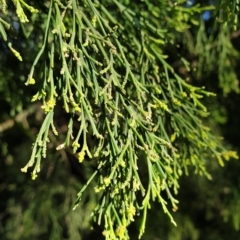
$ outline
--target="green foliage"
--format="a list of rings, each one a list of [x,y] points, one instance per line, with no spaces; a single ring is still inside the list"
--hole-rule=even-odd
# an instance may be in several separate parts
[[[235,50],[229,36],[238,24],[237,19],[238,7],[237,3],[225,8],[226,1],[218,2],[216,7],[196,5],[187,8],[184,1],[130,1],[111,0],[97,1],[88,0],[56,1],[43,1],[42,12],[33,1],[31,6],[22,0],[13,0],[17,15],[12,14],[8,15],[6,1],[2,1],[0,20],[0,32],[10,51],[21,61],[25,61],[26,56],[20,54],[8,39],[7,32],[10,28],[11,18],[17,16],[21,24],[32,23],[32,27],[24,30],[26,36],[30,37],[35,28],[39,27],[39,40],[43,39],[35,58],[27,61],[33,62],[25,84],[36,91],[30,102],[41,102],[41,111],[45,113],[33,144],[30,160],[20,171],[26,172],[31,168],[32,180],[36,179],[40,173],[49,149],[72,151],[83,166],[90,166],[91,172],[87,177],[85,184],[78,192],[74,207],[77,211],[86,197],[98,196],[97,204],[93,210],[93,221],[104,226],[104,235],[106,239],[129,239],[127,227],[140,215],[139,238],[144,233],[148,210],[154,200],[158,201],[172,223],[176,224],[172,216],[172,209],[176,212],[178,202],[175,196],[178,192],[180,176],[184,173],[188,175],[190,168],[197,174],[204,175],[212,179],[206,168],[207,160],[216,158],[222,167],[225,161],[232,157],[237,158],[237,153],[224,147],[220,137],[209,129],[208,113],[203,99],[216,95],[200,87],[194,86],[194,77],[202,79],[206,72],[210,73],[217,67],[220,85],[225,95],[234,90],[238,91],[235,65],[239,57],[239,52]],[[201,13],[206,10],[211,10],[220,16],[210,30],[217,34],[207,34],[206,25],[201,19]],[[39,193],[53,200],[55,193],[62,193],[68,188],[59,185],[47,194],[43,183]],[[32,212],[38,213],[38,202],[45,201],[37,196],[38,201],[33,200],[30,209],[24,213],[26,221],[33,217]],[[191,78],[187,76],[196,66],[188,62],[188,54],[198,57],[198,68]],[[176,54],[179,39],[183,42],[193,39],[186,46],[187,52],[182,57],[180,49]],[[13,215],[19,210],[10,202],[9,208]],[[179,61],[184,71],[174,68],[174,61]],[[53,209],[55,204],[48,200],[48,210]],[[192,239],[198,239],[197,231],[192,231]],[[59,116],[63,116],[63,124],[57,123]],[[186,219],[186,226],[192,229],[190,220]],[[63,204],[70,208],[73,192],[68,203]],[[215,112],[215,117],[220,121],[224,121]],[[32,228],[31,222],[26,222],[28,229]],[[44,224],[42,232],[47,231]],[[15,239],[23,236],[21,232]],[[53,224],[58,220],[52,219]],[[28,16],[27,11],[33,14]],[[93,195],[91,188],[95,191]]]

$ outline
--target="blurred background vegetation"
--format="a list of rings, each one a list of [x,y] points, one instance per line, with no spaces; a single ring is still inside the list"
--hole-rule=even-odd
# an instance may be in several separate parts
[[[25,164],[31,153],[31,145],[34,140],[43,119],[43,114],[39,104],[30,104],[32,96],[37,90],[35,85],[26,88],[25,84],[32,62],[40,48],[43,37],[42,29],[44,28],[45,15],[49,1],[44,1],[33,6],[41,10],[42,14],[37,17],[28,15],[32,22],[22,27],[13,12],[14,5],[9,3],[9,17],[13,26],[9,31],[8,35],[15,48],[23,55],[24,61],[20,62],[6,46],[4,40],[0,37],[0,157],[0,236],[1,240],[60,239],[78,240],[93,239],[103,239],[101,227],[91,225],[91,213],[98,200],[91,187],[76,210],[72,211],[77,193],[89,177],[91,169],[87,166],[79,165],[77,160],[67,151],[55,151],[55,146],[51,147],[47,158],[43,165],[40,176],[35,181],[31,180],[30,174],[23,174],[20,170]],[[174,45],[164,47],[164,53],[168,55],[171,66],[184,77],[187,81],[196,86],[205,86],[207,90],[216,93],[217,97],[202,100],[211,113],[206,121],[216,134],[224,137],[224,142],[227,148],[240,152],[240,100],[238,79],[240,74],[240,26],[235,14],[239,7],[239,1],[194,1],[183,2],[187,8],[194,6],[199,2],[205,6],[215,5],[215,9],[203,11],[189,16],[189,21],[200,20],[200,25],[191,25],[182,33],[174,33]],[[189,172],[189,176],[182,176],[180,180],[179,201],[178,211],[173,214],[178,226],[173,226],[158,204],[153,204],[147,221],[146,232],[141,239],[148,240],[219,240],[240,239],[240,161],[233,160],[226,162],[224,167],[220,167],[217,162],[209,158],[207,165],[208,172],[212,175],[212,181],[203,176],[196,175],[193,170]],[[130,225],[129,232],[131,239],[137,239],[139,222],[137,220]],[[59,113],[58,120],[64,129],[65,116]],[[190,70],[178,59],[182,56],[189,62]],[[146,1],[158,4],[166,1]],[[221,15],[223,21],[215,21]],[[30,5],[35,1],[28,1]]]

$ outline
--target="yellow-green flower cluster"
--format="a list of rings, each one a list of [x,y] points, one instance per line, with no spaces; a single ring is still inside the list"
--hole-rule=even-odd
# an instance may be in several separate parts
[[[13,2],[16,4],[16,13],[21,22],[24,23],[29,22],[29,21],[22,8],[19,1],[17,0]]]
[[[53,110],[53,109],[56,103],[55,100],[56,99],[50,98],[50,100],[43,105],[42,108],[43,109],[45,113],[47,113]]]
[[[84,161],[85,155],[85,149],[83,149],[78,153],[78,157],[77,157],[80,163]]]
[[[78,104],[74,101],[71,102],[71,103],[75,112],[79,112],[80,114],[81,110],[81,109]]]
[[[35,180],[37,178],[37,174],[36,173],[32,173],[31,176],[32,180]]]
[[[166,111],[169,111],[169,109],[167,105],[167,104],[162,101],[157,99],[156,101],[155,99],[156,104],[155,102],[156,106],[157,107],[158,107]]]
[[[94,189],[96,193],[97,193],[105,189],[109,186],[111,182],[111,178],[110,177],[106,177],[103,179],[103,183],[98,186],[97,185]],[[119,192],[117,188],[116,190],[116,194]]]
[[[21,22],[24,23],[29,22],[28,18],[27,17],[24,12],[22,7],[21,4],[25,7],[32,13],[37,13],[38,11],[38,10],[27,4],[22,0],[18,1],[20,0],[13,0],[14,3],[16,7],[16,13]]]
[[[97,193],[105,189],[105,185],[99,185],[101,186],[96,186],[94,189],[95,192]]]
[[[175,98],[172,99],[172,100],[175,105],[177,106],[181,106],[181,102],[179,100]]]
[[[105,177],[103,180],[105,185],[108,186],[110,186],[108,185],[112,182],[111,181],[110,177]]]
[[[238,159],[238,157],[237,152],[233,151],[224,151],[222,154],[223,158],[228,161],[230,158]]]
[[[28,81],[29,86],[30,85],[34,85],[36,82],[34,78],[30,78]]]
[[[174,142],[177,136],[177,133],[175,131],[171,136],[170,138],[171,142]]]
[[[115,231],[116,236],[120,239],[123,239],[124,238],[124,234],[126,230],[126,227],[122,225],[120,227],[119,225]]]
[[[130,203],[130,204],[127,208],[127,209],[126,213],[128,218],[130,221],[134,221],[134,217],[136,213],[136,209],[132,203]]]
[[[187,97],[187,93],[185,92],[181,92],[182,97],[186,98]]]
[[[74,141],[72,144],[73,149],[73,153],[76,153],[77,149],[81,146],[80,145],[78,142]]]

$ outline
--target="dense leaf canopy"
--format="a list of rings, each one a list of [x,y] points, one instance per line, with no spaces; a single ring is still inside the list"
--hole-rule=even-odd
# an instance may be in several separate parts
[[[220,136],[220,131],[217,124],[226,122],[226,109],[224,105],[219,106],[218,98],[226,97],[233,92],[239,93],[239,83],[237,79],[239,60],[239,50],[233,40],[239,40],[239,1],[221,0],[212,2],[151,0],[139,1],[117,0],[72,0],[32,1],[16,0],[8,1],[2,0],[0,18],[1,47],[0,87],[2,107],[0,130],[5,136],[2,141],[2,151],[9,157],[9,149],[15,147],[15,151],[27,150],[22,153],[18,163],[24,173],[30,172],[34,182],[24,184],[24,195],[29,196],[31,205],[24,213],[24,228],[28,229],[25,234],[20,230],[15,236],[8,233],[8,239],[28,238],[31,234],[32,220],[36,214],[39,223],[42,214],[50,213],[52,228],[59,222],[63,226],[66,238],[79,239],[78,231],[83,231],[89,228],[90,216],[93,224],[101,225],[105,239],[129,239],[128,227],[135,220],[140,221],[138,228],[140,238],[144,233],[148,211],[156,200],[175,226],[173,214],[178,208],[178,194],[180,183],[180,177],[193,172],[211,179],[208,169],[217,168],[213,161],[218,162],[222,167],[229,158],[237,158],[237,154]],[[62,231],[49,231],[49,223],[44,221],[43,226],[34,236],[44,236],[50,239],[62,239]],[[28,139],[22,143],[22,147],[11,142],[12,146],[7,145],[11,129],[17,135],[15,124]],[[14,213],[14,202],[9,202],[9,214]],[[30,181],[21,174],[17,181]],[[64,193],[69,196],[66,198],[53,200]],[[64,220],[66,213],[73,208],[73,212]],[[36,193],[32,193],[34,186],[38,186]],[[38,208],[45,200],[44,209]],[[61,212],[59,219],[54,211]],[[60,182],[61,177],[66,178],[66,182]],[[6,229],[11,229],[10,225],[6,224]],[[17,140],[21,142],[21,137],[17,136]],[[55,205],[60,207],[53,211]],[[15,227],[19,224],[15,219]]]

